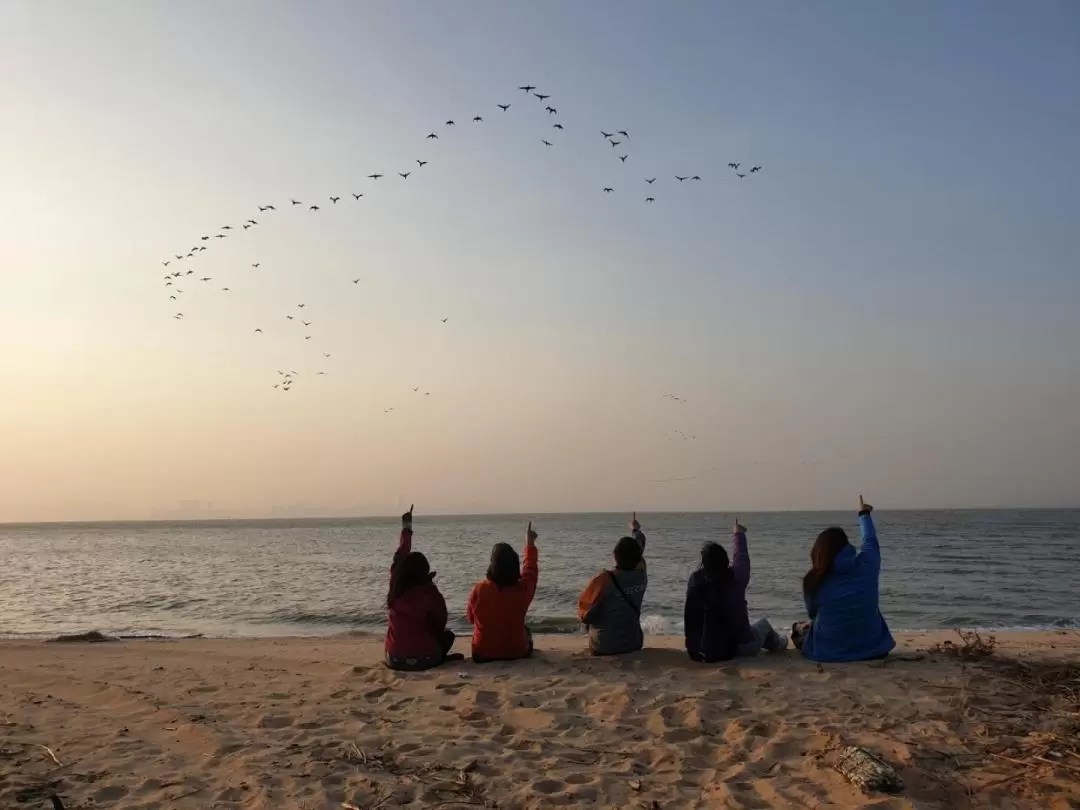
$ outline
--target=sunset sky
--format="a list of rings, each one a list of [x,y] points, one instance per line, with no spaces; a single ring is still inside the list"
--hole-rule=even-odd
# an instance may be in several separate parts
[[[0,521],[390,514],[412,501],[425,512],[836,508],[849,506],[860,491],[880,507],[1080,506],[1080,6],[1068,3],[657,3],[49,2],[6,0],[0,17]],[[235,230],[193,261],[173,303],[161,263],[231,223]],[[559,115],[515,88],[537,84]],[[287,368],[300,372],[291,392],[272,389]],[[613,149],[599,131],[628,130],[632,138]],[[726,165],[764,166],[741,181]]]

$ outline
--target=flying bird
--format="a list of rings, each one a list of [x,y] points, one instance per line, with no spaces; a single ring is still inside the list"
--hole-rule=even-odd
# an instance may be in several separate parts
[[[510,108],[511,104],[497,104],[496,106],[500,108],[501,110],[505,112],[506,111]]]
[[[227,292],[231,290],[230,289],[229,287],[223,287],[222,290],[223,291]]]
[[[354,200],[358,200],[364,195],[361,193],[353,193],[352,196]]]
[[[295,206],[296,205],[303,205],[302,201],[298,201],[294,199],[290,198],[291,204]]]
[[[421,167],[422,167],[428,163],[428,161],[418,160],[416,162],[420,168]]]
[[[545,109],[549,114],[550,115],[557,115],[557,109],[551,106],[546,106]]]
[[[276,207],[272,204],[269,204],[265,206],[265,210],[272,211],[276,211]]]
[[[251,267],[257,269],[261,266],[260,263],[252,263]]]
[[[310,326],[312,323],[313,322],[303,321],[302,322],[305,327],[306,327]]]
[[[330,358],[332,354],[328,353],[324,353],[323,356],[325,358]]]
[[[445,126],[455,126],[455,122],[452,120],[448,120],[445,122]]]
[[[610,143],[613,148],[621,144],[623,142],[619,141],[611,140]]]
[[[353,279],[352,282],[355,285],[359,283],[361,279],[359,278],[355,278],[357,279]]]
[[[171,260],[169,261],[163,261],[161,262],[163,266],[168,267],[171,262]]]
[[[653,197],[646,197],[644,202],[651,203],[655,202],[655,198]]]
[[[286,318],[289,320],[293,320],[294,318],[294,316],[290,315],[286,315]]]
[[[186,271],[185,275],[193,275],[194,271],[189,269],[190,270]]]
[[[429,133],[426,137],[428,139],[438,139],[439,137],[436,133],[432,132],[433,133]]]
[[[730,162],[727,167],[734,169],[732,170],[738,170],[741,164],[740,163]]]
[[[419,387],[413,387],[412,390],[417,393],[419,392]]]
[[[403,178],[401,179],[406,179],[410,176],[411,172],[405,172],[403,173],[399,173],[399,176]]]
[[[606,139],[611,139],[614,135],[616,133],[609,133],[602,130],[601,131],[602,136]]]
[[[629,139],[630,137],[629,133],[627,131],[623,130],[619,130],[616,134],[622,135],[624,138]]]
[[[303,338],[306,340],[310,340],[312,336],[308,335],[307,335]]]
[[[441,319],[441,321],[444,325],[445,324],[448,322],[448,317],[445,317]]]
[[[689,178],[686,176],[675,176],[676,181],[682,182]]]
[[[204,235],[199,238],[203,241],[206,241],[210,239],[211,237],[208,235]]]
[[[754,173],[759,172],[762,168],[762,166],[758,165],[760,166],[754,166],[750,169],[750,173]]]
[[[213,277],[203,277],[199,279],[199,280],[203,282],[207,282],[213,279],[211,278]]]
[[[537,89],[536,86],[530,85],[519,86],[518,89],[523,91],[529,93]]]
[[[554,145],[550,142],[546,140],[542,139],[541,141],[545,146],[550,147]]]
[[[266,212],[264,211],[269,210],[264,206],[260,206],[262,205],[258,206],[258,210],[261,212]]]
[[[227,226],[223,226],[218,230],[232,230],[232,226],[230,225],[225,225]]]
[[[249,225],[251,224],[244,223],[242,226],[243,229],[246,230],[253,226]]]
[[[747,174],[737,173],[736,176],[741,179],[745,178]]]
[[[315,373],[318,376],[324,375],[327,373],[324,371],[319,371]]]
[[[177,296],[175,295],[171,295],[169,296],[170,300],[177,300]]]
[[[261,328],[257,328],[253,331],[256,333],[263,333],[263,331]]]
[[[316,212],[320,210],[319,206],[313,204],[313,205],[309,206],[309,210],[314,211]]]
[[[477,115],[472,119],[474,123],[482,122],[483,120],[482,116]]]
[[[551,97],[548,95],[538,93],[534,93],[532,94],[540,100],[543,101]]]
[[[602,189],[604,193],[612,193],[615,189],[611,187],[605,187]]]
[[[337,204],[338,200],[339,201],[340,197],[334,196],[329,197],[329,198],[333,204]]]
[[[697,175],[695,175],[690,178],[691,179],[696,181],[700,181],[701,179],[701,177]]]
[[[172,317],[179,320],[183,318],[184,316],[183,312],[178,312]]]
[[[657,178],[656,177],[649,179],[645,179],[646,184],[650,184],[654,183]]]
[[[175,255],[175,259],[178,260],[182,260],[184,257],[181,255]]]
[[[618,157],[621,162],[625,162],[627,160],[628,156],[629,155],[623,155]]]
[[[385,175],[379,174],[372,174],[367,176],[370,179],[376,180],[381,178]]]
[[[303,308],[307,305],[303,303],[299,303],[297,306],[302,309]]]
[[[251,225],[258,225],[257,221],[253,219],[250,219],[246,221]]]
[[[557,129],[562,130],[564,129],[563,125],[559,123],[553,124],[553,128]]]

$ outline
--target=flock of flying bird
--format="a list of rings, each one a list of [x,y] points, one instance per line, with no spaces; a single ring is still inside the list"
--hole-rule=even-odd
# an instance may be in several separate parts
[[[216,232],[201,234],[195,244],[160,262],[167,270],[163,280],[170,301],[178,302],[185,291],[178,286],[184,280],[207,285],[215,279],[208,275],[197,275],[193,268],[168,270],[181,262],[188,266],[217,241],[223,240],[262,226],[261,220],[278,213],[277,206],[271,202],[257,206],[260,219],[249,217],[239,224],[240,232],[230,224],[222,225]],[[535,85],[527,84],[517,87],[520,91],[542,103],[552,132],[564,133],[567,129],[559,119],[559,110],[548,102],[552,95],[540,92]],[[614,150],[631,142],[631,133],[626,129],[600,130],[600,135]],[[312,339],[309,329],[314,323],[305,317],[305,302],[296,304],[297,311],[285,314],[285,320],[299,323],[304,327],[302,338],[305,342]],[[278,380],[271,387],[284,392],[290,391],[300,374],[295,370],[277,370]],[[743,163],[732,161],[726,166],[740,180],[761,173],[763,166],[753,165],[745,172],[740,172]],[[316,215],[326,204],[309,203],[289,197],[287,209],[302,208]],[[404,182],[416,172],[428,165],[429,160],[415,159],[416,167],[395,173]],[[648,190],[643,202],[650,204],[657,202],[652,188],[659,178],[654,176],[643,178]],[[677,183],[702,181],[701,174],[672,175]],[[556,147],[555,134],[548,134],[539,140],[546,149]],[[332,194],[327,196],[330,206],[337,206],[347,195]],[[347,194],[356,204],[365,197],[365,191],[351,191]],[[386,176],[385,172],[373,172],[365,177],[374,184]],[[508,113],[513,102],[496,104],[498,115]],[[662,398],[678,404],[685,404],[686,400],[672,394],[664,394]],[[415,386],[411,389],[414,395],[428,397],[432,394]],[[615,153],[619,162],[625,165],[630,155],[628,150],[622,154]],[[436,141],[441,139],[437,131],[430,131],[424,141]],[[484,124],[484,116],[477,114],[470,120],[474,126]],[[673,434],[685,440],[697,439],[677,429]],[[447,119],[443,125],[443,131],[457,126],[454,119]],[[612,194],[617,190],[614,186],[602,186],[601,193]],[[172,317],[179,321],[184,320],[184,311],[177,311]],[[257,272],[263,263],[254,261],[249,267]],[[328,360],[333,355],[329,352],[322,352],[322,360]],[[261,326],[254,329],[254,334],[260,335],[265,332]],[[394,413],[394,407],[384,408],[384,414]],[[353,278],[351,284],[358,285],[362,278]],[[231,287],[223,286],[219,289],[227,294]],[[313,376],[323,376],[327,371],[319,370]],[[450,318],[443,317],[440,322],[445,326]]]

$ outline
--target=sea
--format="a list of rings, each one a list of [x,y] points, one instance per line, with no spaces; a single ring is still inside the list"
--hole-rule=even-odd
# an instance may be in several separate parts
[[[44,637],[95,630],[111,635],[239,637],[306,636],[378,631],[384,628],[388,569],[398,538],[398,519],[307,519],[0,525],[0,637]],[[874,512],[882,549],[881,609],[893,630],[964,628],[1013,629],[1080,628],[1080,510],[892,511]],[[427,554],[449,606],[453,628],[467,632],[463,609],[470,587],[485,574],[492,544],[502,541],[522,546],[529,518],[539,533],[540,580],[528,621],[535,632],[581,632],[574,616],[578,594],[592,574],[612,565],[610,552],[627,529],[627,515],[568,514],[564,515],[416,517],[414,548]],[[765,616],[781,627],[804,616],[800,584],[815,535],[826,526],[839,525],[858,543],[857,517],[851,512],[779,512],[738,515],[748,530],[752,570],[748,599],[752,619]],[[641,620],[648,633],[680,634],[687,575],[698,565],[701,544],[710,539],[730,546],[731,515],[717,513],[639,514],[646,534],[649,581]]]

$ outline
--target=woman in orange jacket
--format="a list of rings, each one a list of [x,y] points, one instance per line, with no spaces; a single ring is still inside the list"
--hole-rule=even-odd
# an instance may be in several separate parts
[[[532,636],[525,624],[525,617],[535,594],[538,578],[538,553],[535,543],[537,537],[530,520],[524,552],[524,564],[520,566],[518,554],[508,543],[498,543],[493,547],[486,579],[476,584],[469,595],[466,614],[468,620],[473,626],[472,655],[475,663],[526,658],[533,652]]]

